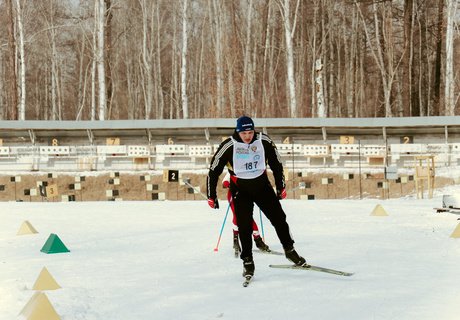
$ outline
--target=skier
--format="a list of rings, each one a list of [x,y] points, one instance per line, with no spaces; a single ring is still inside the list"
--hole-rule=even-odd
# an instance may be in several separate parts
[[[230,184],[230,174],[227,172],[222,182],[222,187],[228,189],[227,195],[227,199],[231,207],[233,215],[232,224],[233,222],[233,247],[236,253],[241,252],[241,248],[239,242],[239,234],[235,212],[234,205],[232,201],[232,195],[230,189],[229,190]],[[269,246],[265,244],[261,236],[260,235],[258,227],[254,219],[253,219],[252,223],[252,227],[253,233],[252,231],[253,238],[257,248],[259,248],[259,250],[268,252],[270,251]]]
[[[252,252],[252,238],[251,240],[254,202],[261,209],[274,227],[285,252],[286,258],[298,266],[308,265],[303,257],[299,256],[293,246],[294,242],[290,234],[289,226],[286,220],[286,215],[282,208],[279,200],[286,198],[286,194],[283,167],[276,147],[272,140],[265,134],[255,131],[254,122],[250,117],[244,116],[238,118],[234,133],[220,144],[211,161],[207,179],[207,191],[208,205],[215,209],[219,208],[216,190],[219,177],[226,165],[230,174],[230,190],[237,220],[242,249],[240,257],[243,261],[243,276],[253,277],[255,268]],[[275,193],[270,183],[266,170],[268,164],[273,172],[277,192]]]

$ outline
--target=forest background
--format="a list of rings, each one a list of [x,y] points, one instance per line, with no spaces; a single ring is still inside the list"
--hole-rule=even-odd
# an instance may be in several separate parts
[[[369,117],[437,116],[459,114],[460,62],[458,0],[230,0],[0,0],[0,120],[86,120],[212,118],[233,117],[246,114],[256,117]]]

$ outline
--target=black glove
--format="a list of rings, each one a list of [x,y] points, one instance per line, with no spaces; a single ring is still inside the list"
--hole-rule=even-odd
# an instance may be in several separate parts
[[[219,203],[217,197],[216,198],[212,199],[214,198],[208,198],[208,204],[211,208],[215,209],[219,209]]]

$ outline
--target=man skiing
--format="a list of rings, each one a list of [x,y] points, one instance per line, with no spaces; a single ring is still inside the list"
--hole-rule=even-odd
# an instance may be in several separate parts
[[[274,227],[285,252],[286,258],[298,266],[307,265],[305,259],[296,252],[293,245],[294,241],[291,237],[286,217],[279,200],[285,198],[286,194],[283,167],[275,145],[271,139],[265,134],[255,131],[254,122],[250,117],[244,116],[238,118],[234,133],[220,144],[211,161],[207,179],[207,191],[208,205],[215,209],[219,208],[216,190],[219,177],[226,165],[230,174],[230,190],[237,220],[242,249],[240,257],[243,261],[243,276],[253,277],[255,268],[252,252],[252,238],[251,240],[254,202],[261,209]],[[275,193],[271,185],[266,172],[267,163],[273,172],[277,192]]]
[[[222,187],[228,189],[227,195],[227,199],[229,203],[232,210],[233,216],[232,222],[233,224],[233,247],[235,251],[235,255],[236,257],[240,251],[241,253],[241,248],[239,242],[239,232],[237,224],[237,219],[235,213],[234,205],[232,199],[232,195],[230,189],[230,175],[227,171],[227,173],[222,181]],[[259,230],[257,224],[253,218],[252,224],[252,228],[253,232],[252,231],[253,238],[257,248],[262,251],[270,252],[269,246],[265,244],[265,243],[260,235]]]

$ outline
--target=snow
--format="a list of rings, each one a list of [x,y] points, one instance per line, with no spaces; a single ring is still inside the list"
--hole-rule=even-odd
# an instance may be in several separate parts
[[[0,203],[0,320],[15,319],[34,293],[32,287],[43,267],[47,268],[62,289],[45,292],[61,319],[75,320],[110,319],[191,319],[318,319],[458,319],[458,287],[460,259],[460,239],[449,237],[458,224],[458,216],[450,213],[436,213],[432,208],[441,206],[442,193],[436,192],[434,199],[416,199],[412,197],[384,200],[373,199],[355,200],[286,200],[282,201],[298,251],[312,264],[356,273],[349,278],[312,271],[273,269],[267,265],[289,263],[283,256],[254,253],[256,274],[248,288],[242,288],[242,261],[233,257],[232,246],[231,217],[229,213],[218,251],[214,251],[227,208],[223,199],[219,210],[209,209],[205,201],[99,202]],[[71,253],[46,254],[39,251],[51,233],[56,233]],[[265,240],[273,250],[282,250],[273,228],[263,219]],[[22,223],[27,220],[38,230],[39,234],[15,235]],[[370,215],[377,204],[381,205],[389,215],[383,217]],[[259,212],[257,208],[254,215],[259,224]]]

